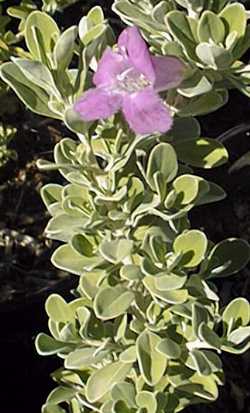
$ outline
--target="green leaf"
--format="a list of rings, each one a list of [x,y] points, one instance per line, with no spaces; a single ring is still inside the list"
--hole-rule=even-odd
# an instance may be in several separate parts
[[[250,328],[249,326],[247,327],[240,327],[237,329],[233,331],[228,335],[227,339],[234,344],[237,345],[241,344],[242,342],[248,339],[249,341],[250,337]]]
[[[91,270],[103,262],[103,259],[100,257],[86,257],[76,252],[71,246],[66,244],[67,245],[63,245],[56,249],[52,256],[51,261],[56,267],[61,269],[77,275],[81,275],[85,270]]]
[[[136,348],[135,346],[131,346],[129,347],[121,353],[119,358],[122,362],[127,363],[137,362],[136,361],[137,359]]]
[[[77,391],[74,389],[69,388],[69,387],[60,386],[51,391],[46,401],[46,403],[57,404],[61,403],[65,401],[70,401],[75,395]]]
[[[114,385],[125,379],[127,375],[130,371],[132,366],[131,364],[126,364],[118,361],[107,365],[99,369],[93,373],[90,377],[87,382],[86,389],[86,396],[89,401],[93,403],[99,400],[107,393],[112,389]]]
[[[191,230],[183,233],[176,237],[173,246],[174,252],[177,254],[183,254],[179,264],[185,266],[183,267],[189,268],[194,267],[200,264],[203,259],[206,252],[207,246],[207,239],[204,233],[198,230]]]
[[[218,44],[218,43],[222,43],[224,41],[225,33],[225,28],[222,20],[214,13],[208,10],[207,10],[203,12],[198,24],[198,35],[200,42],[208,42],[212,40],[213,41]]]
[[[102,7],[97,6],[93,8],[92,8],[87,15],[88,16],[83,16],[79,23],[79,36],[82,42],[85,46],[87,45],[94,40],[101,36],[106,29],[103,12],[101,8]]]
[[[229,331],[233,330],[235,327],[240,325],[242,326],[246,326],[250,321],[250,306],[248,301],[244,298],[239,297],[233,300],[228,304],[224,310],[222,315],[222,319],[226,324]]]
[[[201,167],[207,169],[219,166],[227,162],[228,158],[228,153],[225,147],[218,141],[214,139],[206,138],[199,138],[195,139],[189,140],[184,140],[175,144],[174,146],[179,160],[186,163],[196,167]]]
[[[147,165],[147,173],[146,171],[147,180],[152,188],[156,190],[157,188],[155,184],[155,174],[158,174],[160,181],[165,184],[171,181],[176,176],[178,169],[178,164],[176,155],[175,151],[171,145],[167,143],[160,143],[154,147],[154,148],[150,153]]]
[[[184,47],[189,57],[196,60],[195,50],[196,42],[195,37],[194,39],[192,28],[189,21],[184,12],[178,11],[170,11],[166,16],[166,22],[170,32]]]
[[[53,53],[54,60],[56,64],[57,70],[60,74],[60,72],[64,72],[68,67],[72,59],[74,52],[75,42],[77,35],[77,26],[71,26],[71,27],[64,31],[60,36],[55,45],[55,47]]]
[[[133,243],[131,240],[123,239],[119,239],[117,240],[109,241],[105,240],[102,242],[99,248],[101,255],[108,261],[114,264],[116,264],[120,262],[129,255],[131,254],[133,247]]]
[[[220,337],[203,322],[200,325],[198,333],[201,340],[205,341],[207,344],[213,348],[218,349],[220,349],[222,343]]]
[[[180,304],[186,301],[188,297],[188,293],[186,289],[173,290],[167,291],[160,290],[156,288],[155,279],[155,277],[151,276],[147,276],[143,278],[143,283],[152,295],[154,298],[154,296],[159,298],[164,301],[170,304]]]
[[[84,256],[89,257],[93,257],[95,250],[95,246],[91,243],[87,237],[82,234],[76,234],[72,237],[71,241],[71,245],[75,251]]]
[[[95,298],[94,305],[95,312],[98,318],[105,320],[115,318],[125,313],[135,298],[133,292],[128,291],[127,289],[121,286],[117,286],[115,287],[105,287],[99,291]]]
[[[231,238],[222,241],[213,247],[208,257],[208,260],[205,268],[203,272],[206,278],[223,277],[231,275],[238,272],[243,268],[244,268],[249,261],[250,257],[250,246],[246,241],[242,239]]]
[[[223,21],[225,25],[227,32],[227,34],[234,31],[237,32],[239,38],[243,36],[244,36],[246,30],[247,20],[247,14],[245,9],[243,5],[238,3],[236,3],[227,5],[221,12],[219,16]]]
[[[116,401],[120,401],[118,400],[124,401],[127,405],[127,406],[132,408],[136,407],[135,397],[136,395],[135,388],[133,384],[132,383],[124,382],[120,382],[120,383],[115,384],[111,391],[111,395],[113,400]]]
[[[166,356],[167,358],[172,359],[179,359],[181,355],[182,351],[181,346],[175,342],[175,341],[170,338],[165,338],[161,340],[157,346],[157,351],[158,351]]]
[[[140,391],[142,392],[138,392],[136,396],[136,402],[138,406],[139,407],[144,410],[145,408],[147,412],[148,413],[156,413],[157,409],[157,401],[154,393],[153,393],[149,391]]]
[[[136,342],[137,351],[137,355],[140,371],[146,383],[152,386],[156,385],[160,380],[163,376],[167,365],[167,360],[165,356],[159,352],[158,352],[156,348],[161,341],[160,337],[155,334],[147,330],[141,333]]]
[[[173,183],[173,187],[177,195],[176,203],[183,205],[187,205],[195,201],[199,193],[199,184],[200,178],[189,174],[185,174],[178,177],[177,177]]]
[[[46,301],[45,308],[48,315],[53,321],[66,323],[73,320],[74,318],[74,313],[71,308],[61,296],[57,294],[51,294]]]
[[[155,278],[155,287],[161,291],[168,291],[175,290],[179,289],[183,287],[188,277],[184,274],[171,273],[164,275]]]
[[[82,349],[78,349],[72,352],[66,357],[65,362],[65,368],[69,369],[78,370],[85,370],[86,368],[101,362],[103,359],[110,352],[107,350],[101,351],[97,351],[97,349],[95,348],[87,347]]]
[[[48,56],[51,56],[55,44],[60,34],[58,27],[54,20],[48,15],[40,11],[33,11],[28,17],[26,21],[25,30],[25,40],[28,48],[34,58],[39,61],[46,63],[48,59]],[[37,37],[37,33],[39,33],[39,38]],[[43,52],[46,56],[46,59],[43,55]]]
[[[227,103],[228,99],[228,92],[224,90],[218,91],[212,90],[210,92],[197,97],[190,100],[185,101],[185,105],[182,106],[179,111],[179,116],[197,116],[209,113],[218,109],[222,106]]]
[[[201,42],[196,48],[196,53],[202,63],[216,70],[216,69],[223,70],[228,69],[231,65],[233,61],[233,57],[230,51],[221,46],[204,42]]]
[[[0,70],[0,74],[3,80],[12,88],[23,103],[32,111],[38,114],[48,117],[57,119],[61,119],[61,116],[56,113],[51,111],[48,107],[48,103],[50,98],[49,94],[42,88],[29,81],[23,73],[18,67],[15,63],[9,62],[1,65]]]
[[[62,342],[54,339],[46,334],[42,333],[41,333],[36,337],[35,344],[37,353],[41,355],[51,355],[71,349],[70,348],[66,343]]]
[[[193,349],[190,353],[190,357],[191,357],[195,366],[195,368],[199,374],[206,376],[210,375],[212,371],[209,363],[202,351],[195,349]]]

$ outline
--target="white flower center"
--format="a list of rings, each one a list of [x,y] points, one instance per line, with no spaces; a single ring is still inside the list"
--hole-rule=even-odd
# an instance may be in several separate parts
[[[117,81],[115,84],[115,88],[117,92],[122,93],[126,93],[131,94],[135,92],[139,91],[151,85],[151,83],[142,73],[138,72],[135,68],[131,67],[121,73],[116,77]]]

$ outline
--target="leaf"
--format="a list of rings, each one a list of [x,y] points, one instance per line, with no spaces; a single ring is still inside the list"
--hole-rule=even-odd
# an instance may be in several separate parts
[[[213,247],[208,257],[207,265],[203,272],[207,279],[208,278],[223,277],[231,275],[238,272],[248,264],[250,257],[250,247],[246,240],[234,238],[230,238],[222,241]]]
[[[61,296],[57,294],[51,294],[47,299],[45,304],[45,308],[48,315],[53,321],[66,323],[70,321],[74,320],[74,313],[71,308]]]
[[[213,348],[218,349],[220,349],[222,343],[220,337],[203,322],[200,325],[198,333],[199,334],[199,338]]]
[[[31,83],[35,84],[40,87],[46,91],[55,95],[60,96],[59,92],[58,92],[51,72],[45,65],[40,62],[26,59],[18,58],[13,58],[12,61],[16,64],[23,74]]]
[[[221,46],[204,42],[201,42],[196,48],[196,53],[202,63],[216,70],[217,69],[223,70],[227,69],[231,66],[233,61],[233,57],[230,51]]]
[[[74,397],[77,392],[76,390],[68,387],[60,386],[52,390],[48,397],[46,401],[46,403],[57,404],[61,403],[65,401],[69,401]]]
[[[147,180],[152,188],[156,190],[155,180],[154,177],[157,172],[159,175],[159,179],[165,184],[170,181],[176,176],[178,169],[178,164],[176,154],[173,148],[170,144],[166,143],[160,143],[154,147],[154,148],[150,153],[147,165],[147,173],[146,171]]]
[[[147,330],[141,333],[136,342],[137,355],[140,371],[146,383],[152,386],[156,385],[160,380],[163,376],[167,365],[167,361],[165,356],[156,350],[156,348],[161,341],[160,337],[155,334]]]
[[[116,264],[120,262],[129,255],[131,254],[133,246],[133,242],[131,240],[123,239],[119,239],[117,240],[109,241],[105,240],[102,242],[99,248],[101,255],[108,261],[114,264]]]
[[[77,275],[81,275],[85,270],[91,270],[102,263],[103,259],[100,257],[86,257],[76,252],[70,245],[66,244],[67,245],[63,245],[56,249],[52,256],[51,261],[56,267],[69,272]]]
[[[173,245],[173,249],[176,254],[182,254],[182,257],[178,265],[183,265],[184,267],[189,268],[194,267],[200,264],[203,259],[206,252],[207,246],[207,239],[204,233],[198,230],[190,230],[183,233],[176,237]]]
[[[65,362],[65,368],[69,369],[78,370],[83,370],[90,366],[101,362],[103,358],[109,354],[108,350],[99,351],[98,352],[96,348],[87,347],[82,349],[78,349],[70,353],[66,358],[64,364]]]
[[[167,358],[172,359],[179,359],[181,355],[182,351],[181,346],[175,342],[175,341],[170,338],[165,338],[161,340],[157,346],[157,351],[158,351],[166,356]]]
[[[183,205],[187,205],[195,201],[199,193],[199,184],[200,178],[193,175],[188,174],[184,174],[176,178],[174,182],[173,183],[173,187],[177,195],[176,203]]]
[[[234,343],[232,344],[238,345],[242,343],[244,341],[248,339],[249,341],[250,337],[250,328],[249,326],[247,327],[240,327],[237,329],[231,332],[228,336],[228,341]]]
[[[98,318],[105,320],[115,318],[125,313],[135,298],[133,292],[128,291],[127,289],[121,286],[117,286],[115,287],[105,287],[99,291],[95,298],[94,305],[95,312]]]
[[[194,39],[192,28],[189,21],[184,12],[178,11],[170,11],[166,16],[166,22],[170,32],[184,47],[188,55],[192,59],[196,60],[195,50],[196,42],[195,37]]]
[[[248,301],[244,298],[240,297],[241,298],[236,298],[229,303],[224,310],[222,315],[222,319],[227,326],[227,329],[231,330],[235,329],[235,326],[246,326],[250,321],[250,306]]]
[[[23,103],[32,111],[38,114],[48,117],[58,119],[62,119],[58,114],[53,112],[48,108],[48,104],[50,97],[48,93],[45,90],[29,81],[24,75],[17,65],[11,62],[1,64],[0,70],[0,74],[3,80],[12,88]]]
[[[93,373],[90,377],[87,382],[86,389],[86,396],[89,402],[93,403],[99,400],[107,393],[111,390],[113,386],[119,382],[124,380],[131,369],[132,365],[123,363],[119,361],[107,365],[99,369]]]
[[[187,277],[185,274],[180,274],[172,273],[164,275],[155,278],[155,287],[161,291],[167,291],[176,290],[182,288],[185,284]]]
[[[118,400],[124,401],[127,405],[129,407],[134,408],[136,407],[135,396],[136,394],[134,385],[131,383],[125,382],[122,382],[115,384],[111,391],[111,395],[113,400],[116,401],[120,401]]]
[[[152,295],[153,297],[155,296],[166,302],[170,304],[179,304],[183,303],[187,300],[188,296],[188,293],[186,289],[182,289],[166,291],[160,290],[156,288],[155,281],[155,277],[151,276],[147,276],[143,278],[143,283]]]
[[[139,407],[144,410],[145,408],[147,412],[148,413],[156,413],[157,409],[157,402],[155,394],[149,391],[140,391],[142,392],[138,392],[136,396],[136,402]]]
[[[228,153],[225,147],[218,141],[214,139],[206,138],[198,138],[196,139],[188,140],[184,140],[178,143],[175,143],[174,146],[179,160],[186,163],[196,167],[201,167],[207,169],[219,166],[227,162],[228,158]]]
[[[192,358],[193,362],[198,373],[205,376],[208,376],[212,373],[211,368],[209,363],[202,351],[195,349],[193,349],[190,353],[190,357]]]
[[[40,11],[33,11],[28,17],[26,21],[25,30],[25,40],[28,48],[34,58],[35,59],[44,63],[46,63],[48,58],[51,54],[53,50],[55,43],[59,36],[60,32],[57,25],[53,19],[47,14]],[[37,38],[37,33],[39,33],[39,38]],[[44,52],[46,56],[42,56]]]
[[[64,72],[68,67],[72,59],[74,52],[75,42],[77,35],[77,26],[71,26],[61,34],[56,43],[55,46],[53,53],[54,60],[56,64],[57,70],[60,74],[60,72]]]
[[[51,355],[71,349],[68,345],[63,342],[54,339],[46,334],[42,333],[41,333],[36,337],[35,344],[37,353],[41,355]]]
[[[222,19],[219,17],[214,13],[208,10],[205,10],[202,14],[201,18],[199,19],[198,28],[198,35],[200,42],[208,42],[212,40],[214,42],[218,44],[218,43],[222,43],[224,41],[225,33],[225,28]]]
[[[179,116],[196,116],[206,114],[210,112],[214,111],[218,109],[222,106],[227,103],[228,99],[228,92],[225,90],[218,91],[212,90],[212,91],[197,97],[190,100],[186,100],[185,102],[179,110]]]
[[[225,25],[227,32],[227,34],[231,32],[237,32],[239,38],[243,36],[244,36],[246,30],[247,20],[247,14],[245,9],[243,5],[238,3],[236,3],[227,5],[221,12],[219,16],[223,21]]]

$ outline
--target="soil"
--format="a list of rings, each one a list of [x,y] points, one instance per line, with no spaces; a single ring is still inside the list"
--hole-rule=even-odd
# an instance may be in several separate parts
[[[40,188],[48,182],[60,182],[61,178],[57,173],[40,173],[36,166],[36,160],[41,157],[52,158],[52,148],[62,137],[70,135],[61,122],[48,120],[32,114],[20,105],[11,93],[10,97],[15,103],[18,109],[13,113],[4,113],[3,120],[17,128],[17,134],[11,144],[12,149],[16,150],[18,157],[17,161],[10,161],[0,172],[0,323],[2,332],[0,337],[1,373],[4,380],[1,386],[0,397],[2,411],[8,413],[38,413],[49,392],[54,386],[48,375],[61,364],[56,357],[42,358],[37,355],[34,348],[34,338],[38,332],[47,330],[47,319],[44,309],[44,303],[47,296],[53,291],[59,292],[66,298],[70,298],[70,290],[77,283],[77,279],[55,269],[50,262],[50,257],[57,244],[45,239],[43,232],[49,217],[39,195]],[[234,236],[241,237],[250,242],[250,163],[236,170],[233,165],[243,154],[250,150],[250,99],[233,90],[228,104],[217,112],[200,118],[203,136],[218,138],[224,143],[230,153],[230,160],[227,165],[210,171],[196,170],[196,173],[221,185],[228,193],[227,199],[221,202],[197,208],[191,214],[192,227],[203,229],[211,240],[217,242],[225,238]],[[227,355],[223,356],[226,380],[225,386],[221,388],[219,400],[210,405],[198,406],[186,409],[185,413],[250,413],[250,388],[248,379],[250,372],[250,351],[241,356]],[[237,275],[219,282],[218,286],[223,305],[227,303],[236,296],[242,296],[250,300],[250,266]],[[110,11],[111,1],[89,1],[79,7],[79,4],[69,7],[64,14],[57,13],[56,18],[59,24],[65,28],[78,21],[80,16],[92,6],[98,4],[103,5],[107,17],[111,17],[115,31],[120,32],[121,25]],[[12,0],[8,5],[19,3]]]

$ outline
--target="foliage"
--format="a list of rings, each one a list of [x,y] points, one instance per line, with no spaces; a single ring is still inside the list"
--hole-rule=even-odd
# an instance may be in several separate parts
[[[8,148],[8,145],[11,140],[15,135],[16,133],[16,129],[10,126],[7,126],[3,124],[0,124],[0,168],[6,164],[10,159],[16,159],[17,155],[16,151]]]
[[[104,121],[84,122],[73,108],[80,95],[92,87],[92,76],[105,49],[115,43],[114,35],[100,7],[94,7],[80,22],[61,33],[54,19],[44,12],[33,10],[24,22],[23,32],[27,49],[24,56],[14,57],[0,66],[1,79],[7,83],[30,110],[38,114],[63,121],[78,139],[65,137],[54,148],[54,162],[39,160],[40,170],[58,170],[65,180],[63,185],[50,183],[42,189],[42,198],[51,216],[46,229],[47,237],[63,242],[53,253],[52,261],[55,266],[79,277],[79,285],[71,302],[54,293],[46,301],[50,335],[41,332],[36,339],[37,352],[42,355],[58,355],[63,361],[63,367],[52,374],[59,386],[49,394],[42,413],[64,413],[67,405],[70,412],[129,413],[176,413],[191,404],[210,402],[218,398],[218,386],[223,385],[222,351],[239,354],[250,348],[250,305],[245,298],[237,298],[221,309],[216,282],[219,277],[236,276],[250,259],[250,246],[244,241],[233,237],[215,244],[199,229],[192,229],[188,211],[201,205],[222,200],[226,195],[221,187],[196,175],[193,167],[212,168],[224,164],[228,158],[227,150],[215,139],[201,135],[199,124],[194,116],[214,111],[228,100],[228,89],[235,86],[248,95],[248,66],[238,60],[248,47],[249,37],[246,11],[238,2],[194,0],[150,1],[116,0],[113,7],[126,23],[140,27],[154,54],[178,56],[187,66],[186,77],[179,88],[161,94],[175,116],[172,130],[162,134],[134,135],[120,113]]]

